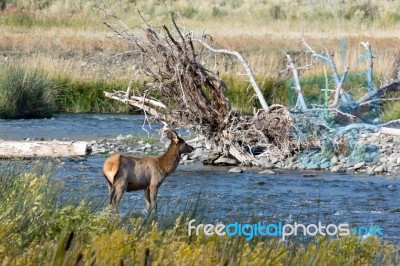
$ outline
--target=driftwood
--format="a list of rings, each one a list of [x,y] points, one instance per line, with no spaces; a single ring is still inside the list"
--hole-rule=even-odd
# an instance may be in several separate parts
[[[0,141],[0,158],[26,158],[49,157],[86,157],[90,152],[87,142],[79,141],[74,142],[70,141],[4,141]]]

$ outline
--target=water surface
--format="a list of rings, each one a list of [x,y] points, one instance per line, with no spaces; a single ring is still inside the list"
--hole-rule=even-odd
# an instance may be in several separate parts
[[[304,177],[302,172],[278,171],[278,175],[261,175],[258,168],[248,168],[241,174],[227,174],[228,168],[207,166],[193,164],[191,165],[180,165],[176,171],[167,178],[160,188],[158,199],[160,213],[179,212],[188,204],[200,204],[199,212],[202,216],[203,222],[208,223],[222,222],[226,224],[236,221],[244,222],[255,221],[274,223],[281,221],[288,223],[296,222],[306,224],[321,222],[326,225],[330,223],[349,223],[351,227],[378,225],[382,227],[385,239],[400,243],[400,177],[346,175],[318,172],[316,177]],[[0,139],[11,140],[20,140],[26,138],[66,138],[80,140],[88,140],[115,137],[120,134],[130,134],[146,136],[147,132],[142,129],[145,116],[90,114],[61,114],[52,119],[38,120],[0,120]],[[86,161],[64,159],[60,162],[54,163],[55,179],[63,183],[62,200],[78,202],[83,199],[98,202],[99,209],[104,209],[108,201],[108,188],[101,171],[105,157],[91,156]],[[120,211],[125,215],[142,215],[145,204],[142,190],[125,194],[122,199]],[[12,164],[19,164],[20,168],[28,167],[36,162],[32,161],[0,161],[0,167],[8,167]],[[152,124],[152,128],[145,127],[151,134],[155,134],[161,125]]]

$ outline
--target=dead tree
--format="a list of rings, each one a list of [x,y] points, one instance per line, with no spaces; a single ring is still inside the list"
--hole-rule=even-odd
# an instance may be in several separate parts
[[[336,122],[346,127],[338,131],[342,133],[344,129],[349,130],[353,128],[365,128],[378,130],[382,126],[379,118],[380,108],[383,102],[389,100],[400,100],[397,98],[392,98],[388,99],[383,97],[389,92],[400,91],[400,64],[395,77],[385,84],[378,88],[373,82],[373,56],[371,48],[368,42],[360,42],[364,48],[365,52],[358,61],[366,61],[367,65],[365,73],[366,84],[365,89],[365,94],[358,99],[354,99],[349,92],[343,89],[343,84],[345,83],[350,67],[346,66],[341,74],[338,71],[335,62],[329,52],[323,53],[316,53],[313,49],[303,38],[301,42],[312,57],[321,62],[329,68],[334,82],[333,94],[333,98],[328,96],[329,102],[326,107],[313,105],[309,110],[305,104],[300,85],[299,76],[296,69],[308,69],[310,65],[306,67],[296,67],[289,55],[287,55],[288,59],[288,70],[292,71],[297,93],[297,102],[295,108],[303,111],[312,112],[324,110],[331,113],[335,118]],[[385,128],[381,128],[381,133],[400,134],[397,130],[388,130]],[[375,116],[370,117],[364,114],[370,112],[375,112]],[[364,123],[355,123],[357,119]]]
[[[107,15],[104,24],[115,33],[117,37],[125,39],[133,49],[139,51],[140,71],[150,79],[145,91],[134,90],[129,85],[127,91],[111,92],[106,92],[104,96],[132,105],[151,115],[153,120],[157,120],[169,128],[184,127],[206,137],[213,145],[214,150],[225,156],[233,156],[245,164],[253,164],[255,146],[262,147],[273,145],[281,149],[290,150],[290,114],[284,106],[268,106],[245,60],[238,52],[212,48],[212,38],[204,34],[196,39],[193,32],[184,32],[176,23],[173,16],[171,28],[164,25],[158,28],[150,26],[146,21],[144,28],[133,30],[126,26],[121,20],[114,16]],[[225,85],[218,75],[205,67],[203,63],[210,52],[228,54],[236,56],[243,65],[263,109],[255,116],[244,116],[233,111],[224,93]]]
[[[296,108],[302,112],[296,115],[283,105],[268,105],[253,76],[250,68],[241,54],[235,51],[215,48],[212,38],[204,33],[196,39],[194,33],[179,27],[172,16],[171,26],[153,27],[143,19],[145,26],[131,29],[117,17],[106,14],[104,24],[115,33],[117,37],[126,40],[139,55],[136,64],[140,66],[139,72],[147,77],[148,81],[144,90],[133,89],[130,83],[126,91],[106,92],[104,96],[123,102],[140,109],[151,115],[151,119],[161,122],[168,128],[185,127],[206,138],[218,154],[211,162],[220,156],[235,157],[243,164],[252,165],[258,164],[257,157],[262,156],[284,157],[301,150],[320,145],[318,134],[323,135],[331,129],[320,120],[310,116],[308,111],[317,109],[308,108],[303,96],[299,80],[298,68],[287,54],[288,68],[295,75],[297,99]],[[205,62],[216,52],[236,57],[243,66],[262,108],[252,116],[235,113],[224,93],[226,86],[216,73],[210,70]],[[352,118],[357,113],[352,109],[342,108],[353,106],[355,102],[360,106],[368,102],[375,101],[376,97],[382,95],[387,91],[397,89],[400,83],[398,79],[378,89],[373,87],[372,80],[368,80],[368,94],[357,101],[347,98],[342,86],[347,74],[348,68],[345,69],[342,75],[338,74],[332,58],[315,52],[304,41],[303,43],[314,57],[330,66],[336,84],[334,98],[331,105],[327,109],[337,114]],[[366,50],[370,52],[369,45],[365,43]],[[371,68],[372,72],[372,54],[370,54]]]

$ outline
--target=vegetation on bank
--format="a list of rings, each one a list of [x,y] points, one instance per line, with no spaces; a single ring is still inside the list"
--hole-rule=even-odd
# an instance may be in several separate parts
[[[3,265],[68,265],[80,263],[80,265],[125,265],[151,263],[190,265],[240,265],[244,264],[265,265],[342,265],[362,265],[366,264],[385,265],[395,265],[399,263],[398,250],[391,244],[385,243],[374,237],[361,240],[353,236],[334,239],[318,238],[306,244],[292,242],[286,243],[274,238],[256,238],[247,242],[244,237],[225,237],[187,236],[187,223],[192,217],[196,217],[196,206],[191,206],[177,217],[163,217],[157,220],[151,217],[131,216],[123,218],[109,211],[98,212],[93,208],[93,204],[83,201],[77,205],[59,202],[60,185],[50,177],[46,167],[40,167],[34,172],[25,173],[12,167],[0,169],[0,184],[2,188],[0,192],[0,259]]]
[[[30,1],[0,0],[0,27],[3,33],[0,37],[0,68],[10,65],[21,65],[25,68],[42,72],[53,87],[50,91],[56,94],[56,105],[52,112],[132,112],[130,108],[103,97],[103,91],[121,90],[126,88],[132,75],[140,65],[136,65],[135,54],[124,53],[130,49],[127,44],[115,38],[105,38],[111,35],[101,22],[105,14],[95,6],[103,7],[111,13],[116,14],[132,27],[144,24],[135,11],[140,10],[144,18],[151,23],[169,23],[169,16],[172,11],[180,14],[179,24],[198,33],[204,29],[214,37],[217,46],[239,51],[247,59],[268,102],[286,104],[291,102],[291,77],[277,79],[277,73],[285,67],[285,52],[300,56],[305,49],[297,43],[303,35],[317,51],[328,49],[334,56],[339,70],[349,63],[354,71],[365,70],[365,64],[352,65],[362,54],[361,41],[370,41],[375,58],[373,68],[380,80],[391,79],[395,71],[400,44],[397,38],[400,21],[400,4],[395,1],[364,0],[348,1],[328,1],[320,0],[284,1],[270,0],[261,2],[256,0],[244,1],[200,1],[170,0],[134,1],[124,0],[117,3],[109,0],[69,1]],[[216,67],[227,84],[227,95],[235,109],[249,114],[259,106],[240,65],[228,58],[223,58]],[[302,72],[301,81],[305,85],[311,80],[321,80],[317,86],[307,85],[303,91],[311,99],[322,97],[318,87],[325,86],[323,69],[315,69],[304,76]],[[384,121],[400,118],[399,103],[385,102],[382,117]],[[355,79],[361,83],[349,82],[349,89],[356,92],[364,83],[361,77]],[[1,117],[19,117],[15,114]]]
[[[104,97],[104,91],[124,90],[127,86],[126,82],[121,80],[108,81],[94,77],[95,78],[82,79],[65,75],[56,75],[50,71],[39,69],[33,69],[20,65],[6,65],[0,72],[0,115],[0,119],[35,118],[41,118],[50,117],[57,112],[80,113],[123,113],[136,112],[130,106]],[[235,110],[249,114],[261,107],[249,83],[245,78],[230,74],[226,74],[221,77],[227,85],[225,93]],[[295,96],[293,79],[279,79],[257,75],[256,79],[263,93],[269,104],[275,103],[290,106],[295,106]],[[322,91],[326,87],[326,82],[331,83],[331,77],[326,77],[322,75],[303,76],[300,80],[307,103],[319,104],[323,105],[325,100]],[[343,87],[355,97],[360,97],[366,84],[364,72],[349,73]],[[400,118],[399,104],[395,102],[386,102],[382,110],[382,121],[388,121]],[[136,89],[140,89],[139,82],[132,85]],[[379,84],[378,76],[375,76],[375,83]],[[395,94],[388,97],[396,97]]]
[[[0,70],[0,118],[12,119],[25,118],[37,118],[50,117],[56,109],[55,103],[56,97],[56,92],[53,87],[53,85],[47,76],[46,73],[38,70],[29,70],[16,66],[9,66]]]
[[[153,0],[149,1],[139,0],[134,1],[128,0],[116,1],[106,0],[98,1],[94,0],[84,1],[58,1],[0,0],[0,11],[15,10],[38,13],[16,19],[4,19],[3,23],[10,25],[16,25],[33,26],[37,24],[49,27],[63,25],[62,21],[68,25],[89,25],[86,23],[80,24],[72,22],[69,23],[51,16],[42,16],[51,13],[68,15],[83,14],[91,14],[96,7],[100,6],[120,15],[131,15],[133,10],[140,10],[145,16],[156,18],[160,20],[167,18],[170,12],[178,10],[183,18],[203,22],[211,19],[211,22],[234,18],[240,23],[257,21],[264,23],[277,21],[308,22],[314,22],[326,24],[338,21],[348,21],[354,23],[362,22],[377,26],[392,26],[400,21],[400,5],[395,1],[386,1],[372,0],[366,1],[362,0],[348,1],[334,0],[330,1],[320,0],[281,1],[275,0],[260,1],[254,0],[245,1],[241,0],[192,1],[178,0]],[[45,19],[55,20],[50,23],[44,23]],[[138,17],[129,19],[139,21]],[[94,20],[87,19],[92,25]]]
[[[132,111],[129,106],[105,98],[103,91],[120,90],[127,85],[115,82],[111,83],[100,80],[76,80],[69,77],[65,77],[61,76],[55,77],[50,76],[45,70],[35,69],[31,69],[21,66],[15,66],[7,65],[0,70],[0,119],[11,119],[48,118],[58,112],[91,113],[127,113]]]

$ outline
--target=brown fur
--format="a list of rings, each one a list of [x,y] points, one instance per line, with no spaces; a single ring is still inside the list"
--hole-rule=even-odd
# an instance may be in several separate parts
[[[110,203],[116,207],[125,191],[129,192],[139,190],[144,190],[145,194],[146,206],[148,210],[152,207],[156,209],[157,205],[156,200],[158,189],[167,176],[175,170],[179,163],[181,154],[184,153],[189,153],[193,151],[193,147],[189,145],[177,135],[175,131],[168,131],[167,136],[171,142],[166,152],[162,155],[158,157],[134,157],[117,154],[112,156],[105,161],[103,168],[103,172],[109,185]]]

